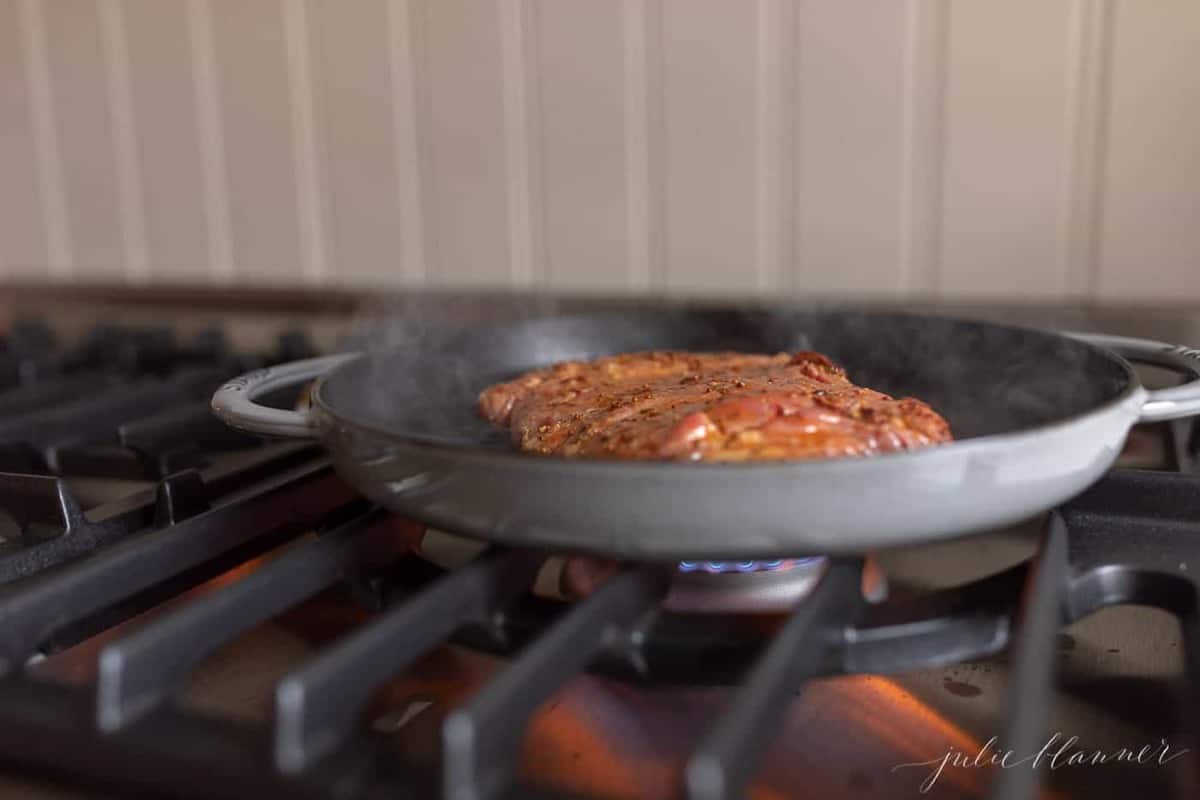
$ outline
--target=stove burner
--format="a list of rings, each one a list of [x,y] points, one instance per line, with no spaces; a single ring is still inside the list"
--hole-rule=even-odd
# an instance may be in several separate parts
[[[682,561],[677,566],[676,575],[662,604],[667,610],[686,612],[776,612],[789,610],[811,592],[827,568],[828,559],[823,556],[790,559],[729,561]]]
[[[690,560],[678,562],[663,607],[671,611],[691,613],[788,612],[813,589],[827,568],[828,559],[824,557],[802,557],[788,559],[725,561],[711,560]],[[416,551],[421,557],[446,569],[457,569],[479,555],[485,545],[475,540],[435,529],[427,529]],[[534,593],[540,596],[572,602],[579,598],[563,592],[562,574],[567,558],[555,554],[545,562],[535,582]]]
[[[803,564],[817,560],[814,556],[809,558],[764,560],[728,561],[695,561],[687,560],[679,562],[677,569],[682,573],[708,573],[712,574],[731,573],[749,573],[786,571]]]

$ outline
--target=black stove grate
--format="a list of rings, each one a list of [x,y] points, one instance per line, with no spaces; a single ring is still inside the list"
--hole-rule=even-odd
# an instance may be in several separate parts
[[[966,586],[871,605],[861,600],[861,561],[833,560],[812,594],[780,626],[767,630],[663,612],[664,572],[632,567],[567,609],[527,593],[543,556],[494,548],[463,568],[443,573],[408,555],[385,515],[368,507],[334,476],[318,450],[301,444],[264,444],[228,433],[200,410],[214,383],[252,364],[304,353],[294,336],[276,354],[234,359],[214,333],[180,346],[164,333],[105,328],[74,349],[57,348],[48,332],[36,325],[18,328],[0,359],[0,509],[12,517],[0,556],[0,759],[6,765],[152,796],[426,797],[439,790],[449,798],[538,797],[537,791],[510,785],[521,734],[531,715],[553,692],[587,668],[638,680],[738,684],[725,714],[700,736],[680,787],[691,798],[739,797],[790,696],[809,680],[840,673],[892,673],[976,658],[1014,648],[1013,711],[1003,740],[1014,749],[1034,749],[1046,726],[1058,628],[1108,605],[1133,603],[1161,607],[1181,619],[1191,686],[1200,686],[1197,584],[1189,571],[1200,567],[1200,479],[1189,474],[1118,470],[1048,519],[1038,554],[1030,561]],[[372,589],[379,613],[277,683],[274,722],[256,726],[179,709],[169,701],[198,662],[235,637],[329,587],[346,582]],[[362,733],[360,721],[373,692],[428,650],[451,639],[513,657],[506,668],[444,720],[442,776],[394,761]],[[69,686],[39,681],[24,668],[32,657],[71,646],[287,541],[304,538],[274,560],[108,643],[100,653],[95,686]],[[84,512],[72,484],[80,476],[144,480],[146,488]],[[993,789],[1000,800],[1032,797],[1036,772],[1006,769]],[[1200,720],[1194,695],[1188,717]]]

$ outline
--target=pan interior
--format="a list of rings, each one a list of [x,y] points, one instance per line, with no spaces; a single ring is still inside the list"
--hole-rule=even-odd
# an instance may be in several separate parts
[[[957,440],[1019,431],[1076,417],[1114,401],[1129,389],[1133,377],[1122,361],[1100,350],[1057,334],[995,324],[898,313],[842,310],[768,311],[645,310],[641,311],[538,319],[422,339],[421,345],[380,351],[340,368],[323,383],[318,398],[336,417],[407,439],[459,447],[511,450],[507,432],[495,429],[478,417],[475,405],[479,391],[492,384],[558,361],[654,349],[760,352],[817,350],[844,366],[853,382],[900,397],[910,395],[928,403],[948,420]]]

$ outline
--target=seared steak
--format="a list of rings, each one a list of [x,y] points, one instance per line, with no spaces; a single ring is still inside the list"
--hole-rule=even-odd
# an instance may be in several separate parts
[[[551,455],[629,459],[735,461],[853,456],[916,448],[951,440],[948,423],[921,400],[899,399],[851,383],[842,369],[821,354],[809,352],[771,355],[658,351],[605,357],[590,362],[572,361],[529,372],[511,381],[489,387],[479,396],[480,413],[493,423],[510,428],[514,443],[523,450]]]

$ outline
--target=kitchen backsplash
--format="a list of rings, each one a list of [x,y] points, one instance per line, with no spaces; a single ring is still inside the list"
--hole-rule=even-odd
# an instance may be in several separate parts
[[[310,285],[548,286],[558,289],[732,293],[804,292],[1197,301],[1200,291],[1200,2],[1181,0],[162,0],[0,0],[0,278]]]

